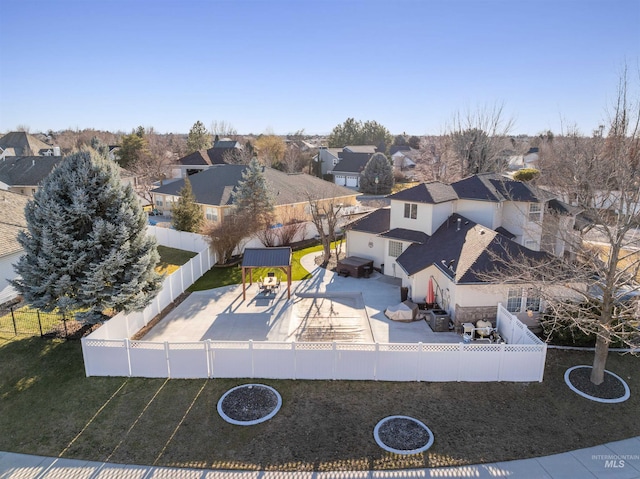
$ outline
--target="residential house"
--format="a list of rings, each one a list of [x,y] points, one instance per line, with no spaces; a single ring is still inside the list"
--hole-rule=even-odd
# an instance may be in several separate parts
[[[346,206],[355,206],[357,193],[352,190],[335,185],[313,176],[301,173],[289,174],[270,168],[263,168],[267,186],[274,199],[275,209],[274,224],[285,223],[291,220],[307,220],[311,219],[309,207],[309,194],[314,199],[334,202]],[[217,164],[189,177],[197,203],[201,206],[206,219],[211,222],[223,221],[224,217],[233,211],[233,193],[242,179],[242,175],[246,169],[247,165],[231,165]],[[184,178],[153,190],[154,205],[163,215],[171,216],[172,205],[177,202],[184,184]]]
[[[498,302],[506,304],[508,309],[524,319],[530,311],[536,314],[542,307],[539,294],[529,287],[519,285],[497,284],[488,280],[487,274],[494,269],[496,257],[506,259],[510,255],[522,255],[534,259],[564,255],[564,246],[543,240],[544,216],[556,217],[551,213],[560,209],[561,204],[547,193],[536,189],[529,185],[492,174],[470,176],[450,185],[438,182],[424,183],[389,196],[391,206],[373,212],[351,223],[347,231],[347,255],[371,259],[384,274],[402,279],[402,285],[410,289],[410,298],[417,302],[425,302],[429,279],[435,284],[437,303],[455,319],[456,324],[494,316]],[[562,227],[572,228],[576,211],[565,208]],[[541,251],[541,245],[550,246],[549,251]]]
[[[320,164],[318,168],[321,177],[323,177],[329,173],[338,162],[339,158],[338,154],[342,151],[342,148],[334,148],[320,147],[317,155],[312,159],[317,165],[318,161]]]
[[[0,304],[4,303],[15,297],[17,293],[8,281],[17,277],[13,267],[24,251],[17,239],[19,232],[26,229],[25,208],[29,199],[28,197],[7,191],[0,191],[0,210],[2,213],[0,216]]]
[[[362,172],[371,157],[376,151],[376,147],[372,145],[362,145],[358,146],[345,146],[342,151],[338,153],[338,161],[329,173],[333,175],[333,180],[335,184],[357,189],[360,187],[360,180]]]
[[[62,161],[63,157],[59,156],[15,156],[3,158],[0,162],[0,190],[6,190],[23,195],[32,196],[37,190],[40,183],[53,169],[58,163]]]
[[[526,154],[522,155],[518,155],[513,152],[509,152],[512,154],[505,154],[507,164],[507,168],[512,171],[516,171],[522,169],[527,169],[531,168],[538,169],[539,165],[539,148],[533,147],[528,150]]]
[[[375,145],[351,145],[340,148],[332,148],[320,147],[318,154],[313,159],[314,162],[320,162],[320,168],[321,176],[331,174],[342,158],[342,153],[367,154],[369,157],[378,150]],[[346,181],[340,178],[338,183],[336,183],[344,186]],[[339,174],[344,170],[338,170]]]
[[[399,173],[404,173],[409,170],[414,169],[421,154],[419,150],[412,149],[408,147],[405,149],[397,150],[391,154],[391,158],[393,163],[394,172]]]
[[[0,140],[0,160],[8,157],[25,156],[60,156],[61,152],[59,147],[49,145],[31,135],[22,131],[6,133]]]
[[[206,150],[202,150],[196,151],[184,157],[177,160],[176,170],[173,176],[181,178],[197,173],[214,165],[226,164],[227,155],[239,152],[243,147],[238,141],[223,139],[214,143],[213,147]]]

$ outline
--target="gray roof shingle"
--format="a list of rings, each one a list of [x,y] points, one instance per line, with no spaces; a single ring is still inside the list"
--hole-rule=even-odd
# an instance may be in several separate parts
[[[306,174],[289,174],[270,168],[265,168],[264,171],[267,188],[273,196],[275,206],[308,202],[310,194],[315,199],[350,197],[360,194],[349,189]],[[247,167],[246,165],[228,165],[215,165],[199,173],[189,176],[192,187],[197,203],[218,206],[231,205],[233,201],[232,193],[242,179],[242,174]],[[166,195],[179,196],[180,192],[184,185],[184,178],[156,189],[152,192]]]
[[[391,195],[387,198],[393,200],[408,201],[412,202],[434,204],[455,200],[459,198],[451,185],[447,185],[436,181],[437,182],[423,183],[419,184],[413,187],[402,190],[397,193]]]
[[[553,257],[547,253],[534,251],[524,247],[490,229],[475,223],[455,213],[423,244],[412,244],[397,258],[397,262],[409,276],[432,266],[436,266],[458,284],[467,283],[479,283],[486,282],[486,275],[496,268],[500,268],[500,261],[508,262],[521,256],[533,260],[539,260],[543,259],[553,261]]]
[[[3,150],[12,149],[14,154],[17,156],[39,155],[43,150],[52,150],[54,147],[49,145],[23,131],[9,132],[0,139],[0,146]]]
[[[378,209],[352,222],[348,225],[348,229],[355,231],[378,234],[388,231],[390,226],[390,208],[384,208]]]
[[[0,162],[0,181],[14,187],[25,186],[36,186],[47,176],[48,176],[58,163],[62,161],[63,157],[59,156],[19,156],[15,157],[10,157],[6,158]]]
[[[22,246],[18,243],[17,238],[19,232],[26,229],[25,208],[29,200],[29,197],[11,192],[0,190],[0,210],[2,213],[0,216],[0,257],[16,253],[22,251]]]
[[[339,154],[340,160],[333,169],[334,172],[357,173],[361,173],[372,155],[371,153],[356,153],[344,151]]]
[[[379,235],[382,237],[385,237],[390,239],[394,239],[404,241],[408,241],[421,244],[426,243],[429,238],[429,236],[425,233],[418,231],[401,228],[395,228]]]
[[[548,193],[538,189],[527,183],[518,181],[492,173],[487,173],[470,176],[451,184],[460,199],[465,199],[489,201],[494,202],[508,201],[531,202],[544,202],[554,197]]]

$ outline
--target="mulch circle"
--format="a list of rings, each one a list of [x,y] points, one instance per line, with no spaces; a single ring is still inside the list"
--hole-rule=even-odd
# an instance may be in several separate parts
[[[427,426],[418,420],[407,416],[390,416],[379,421],[374,430],[374,437],[379,446],[388,451],[398,454],[417,454],[425,451],[433,444],[434,438],[432,433]]]
[[[274,389],[269,386],[258,384],[245,384],[231,389],[224,394],[219,401],[217,408],[219,413],[224,420],[232,424],[239,425],[253,425],[266,421],[274,416],[279,410],[282,404],[282,400],[280,394]]]
[[[569,369],[565,372],[565,381],[570,388],[578,394],[588,399],[599,402],[610,403],[624,402],[630,395],[629,387],[623,379],[615,374],[605,370],[604,379],[600,385],[593,384],[590,379],[592,368],[591,366],[576,366]]]

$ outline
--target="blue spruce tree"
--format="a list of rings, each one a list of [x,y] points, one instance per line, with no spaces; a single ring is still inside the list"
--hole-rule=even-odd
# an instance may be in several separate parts
[[[162,277],[156,273],[155,267],[159,259],[155,239],[146,235],[146,217],[131,187],[121,184],[117,165],[85,151],[68,155],[43,182],[26,208],[27,230],[17,237],[26,252],[13,267],[21,277],[12,283],[29,304],[45,311],[57,309],[65,313],[74,313],[80,322],[95,323],[106,320],[105,311],[125,311],[140,310],[150,303],[160,289]]]

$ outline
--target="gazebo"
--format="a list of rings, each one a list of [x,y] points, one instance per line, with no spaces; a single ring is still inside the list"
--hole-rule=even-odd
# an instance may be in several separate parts
[[[267,247],[263,248],[246,248],[243,255],[242,270],[243,300],[246,300],[246,272],[249,271],[249,281],[251,286],[253,283],[252,273],[254,268],[278,268],[286,274],[287,280],[287,291],[288,299],[290,299],[290,292],[292,279],[291,264],[292,251],[290,247]]]

